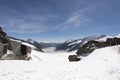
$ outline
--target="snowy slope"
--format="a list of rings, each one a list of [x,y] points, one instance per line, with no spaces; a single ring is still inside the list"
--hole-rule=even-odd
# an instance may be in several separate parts
[[[49,54],[50,53],[44,53],[33,50],[31,56],[32,56],[32,60],[28,61],[21,60],[19,61],[14,60],[10,61],[4,60],[6,61],[0,61],[0,66],[1,64],[0,71],[0,80],[120,80],[120,46],[114,46],[112,47],[108,47],[100,49],[97,49],[87,57],[83,58],[82,59],[81,61],[77,62],[68,62],[68,54],[65,54],[65,53],[60,52],[57,54],[53,53]],[[69,54],[73,54],[76,52],[71,52]]]
[[[45,53],[48,52],[46,53],[51,52],[49,53],[55,52],[56,48],[57,47],[49,47],[48,48],[44,48],[42,49]]]
[[[119,34],[115,37],[120,38],[120,34]]]

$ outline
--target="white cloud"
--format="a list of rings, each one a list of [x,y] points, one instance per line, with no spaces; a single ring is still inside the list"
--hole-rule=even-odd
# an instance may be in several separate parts
[[[69,15],[67,19],[63,22],[55,26],[54,29],[60,29],[58,28],[63,29],[76,28],[80,27],[82,23],[83,25],[83,22],[87,22],[91,20],[89,18],[85,18],[87,17],[85,16],[87,11],[91,8],[90,7],[88,8],[83,8],[76,11]]]
[[[4,27],[6,28],[7,32],[14,33],[21,33],[19,34],[28,33],[37,33],[46,31],[51,30],[59,30],[57,29],[65,30],[71,28],[76,28],[80,27],[83,22],[86,22],[90,20],[85,16],[86,12],[89,8],[84,8],[80,9],[72,13],[68,16],[66,20],[59,24],[55,26],[51,25],[54,24],[54,25],[57,23],[53,23],[57,20],[60,20],[58,19],[62,17],[57,16],[54,14],[42,14],[44,15],[35,14],[37,15],[33,14],[35,15],[30,14],[26,15],[21,16],[21,18],[19,15],[19,18],[15,18],[12,16],[7,19],[3,20],[4,22],[3,26],[5,23],[6,25]],[[12,10],[12,12],[16,13],[20,13],[18,11]]]
[[[44,16],[36,16],[38,15],[34,16],[28,15],[28,16],[20,18],[11,18],[4,21],[6,24],[5,26],[8,26],[6,27],[7,29],[6,28],[7,32],[13,33],[17,33],[21,34],[26,33],[36,33],[46,31],[48,30],[49,26],[46,24],[47,20],[50,20],[48,19],[52,17],[48,15]]]

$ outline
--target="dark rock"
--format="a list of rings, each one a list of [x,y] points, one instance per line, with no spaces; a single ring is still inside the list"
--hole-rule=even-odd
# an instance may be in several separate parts
[[[70,55],[68,58],[70,62],[76,61],[80,61],[80,57],[79,59],[77,55]]]
[[[9,41],[7,37],[7,34],[3,31],[1,27],[0,28],[0,57],[7,53],[8,45],[9,45]]]
[[[106,44],[109,46],[118,45],[120,44],[120,38],[114,37],[116,38],[107,38]]]
[[[100,42],[92,40],[90,41],[87,42],[87,43],[80,47],[76,53],[77,55],[81,55],[90,53],[94,51],[95,49],[105,47],[107,45],[103,42]],[[87,56],[87,55],[86,54],[86,56]]]
[[[9,41],[7,37],[7,34],[3,31],[1,27],[0,28],[0,42],[3,43],[9,43]]]
[[[76,53],[78,55],[83,55],[83,54],[87,56],[88,55],[90,55],[88,54],[92,52],[96,49],[110,46],[119,45],[120,45],[120,38],[114,37],[116,38],[107,38],[106,42],[100,42],[92,40],[88,41],[87,43],[80,47]]]

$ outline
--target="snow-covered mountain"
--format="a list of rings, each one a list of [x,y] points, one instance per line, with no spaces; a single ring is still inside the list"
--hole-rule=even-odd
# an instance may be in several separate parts
[[[91,36],[86,37],[82,39],[78,39],[72,40],[72,39],[64,41],[66,42],[60,43],[48,43],[38,42],[31,39],[28,39],[27,41],[32,44],[36,46],[36,47],[41,49],[42,51],[47,52],[45,51],[49,52],[47,51],[51,52],[58,51],[68,51],[68,52],[72,51],[76,51],[77,50],[85,44],[89,42],[90,41],[105,42],[107,42],[105,41],[109,38],[116,38],[114,37],[119,38],[120,38],[120,34],[116,36],[115,37],[103,35]]]
[[[80,47],[79,48],[77,52],[75,53],[78,55],[82,55],[86,56],[96,49],[110,46],[120,45],[120,38],[115,36],[116,37],[104,37],[105,41],[101,41],[101,37],[100,40],[95,40],[97,39],[93,40],[90,40],[88,41]]]
[[[38,49],[39,47],[43,49],[43,51],[46,50],[53,48],[55,48],[51,50],[52,52],[52,50],[59,51],[68,51],[68,52],[77,50],[79,47],[91,40],[102,41],[104,41],[108,38],[104,35],[100,35],[98,36],[92,36],[86,37],[82,39],[78,39],[74,40],[71,39],[66,41],[62,43],[48,43],[38,42],[31,39],[26,40],[28,41],[28,42],[33,44],[33,45],[38,46]]]
[[[72,51],[76,50],[80,47],[82,40],[83,39],[78,39],[76,40],[68,40],[63,43],[60,45],[56,47],[56,51]]]
[[[54,52],[57,46],[61,45],[61,43],[44,43],[44,42],[37,42],[37,41],[30,39],[27,40],[27,42],[35,46],[43,51],[43,52],[47,52],[45,50],[51,49],[50,48],[54,48]],[[49,50],[50,52],[51,50]],[[53,49],[52,49],[53,50]]]
[[[102,40],[105,41],[105,39],[102,38],[105,38],[107,37],[104,35],[100,35],[98,36],[92,36],[86,37],[82,39],[70,40],[65,41],[64,43],[59,46],[57,46],[56,50],[60,50],[71,51],[75,51],[76,50],[84,44],[91,40],[103,41],[101,40],[104,39]]]

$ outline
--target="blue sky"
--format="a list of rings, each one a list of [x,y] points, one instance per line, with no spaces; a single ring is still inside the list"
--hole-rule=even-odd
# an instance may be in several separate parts
[[[26,39],[31,38],[38,41],[43,42],[60,42],[64,41],[68,39],[77,39],[85,37],[85,36],[98,35],[104,34],[109,35],[116,35],[120,33],[120,0],[0,0],[0,27],[1,25],[5,32],[6,31],[8,35],[18,38],[26,40]]]

